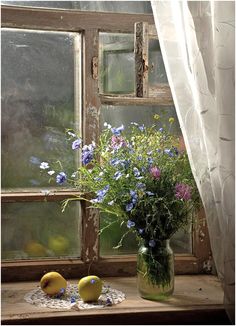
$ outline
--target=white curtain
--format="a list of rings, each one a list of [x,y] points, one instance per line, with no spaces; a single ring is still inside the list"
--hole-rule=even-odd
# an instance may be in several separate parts
[[[235,1],[164,1],[158,0],[151,2],[162,53],[178,117],[184,138],[191,165],[205,209],[208,224],[213,255],[219,278],[223,281],[225,293],[225,303],[232,319],[234,310],[234,260],[235,256],[234,243],[235,230],[234,225],[234,152],[235,148],[234,133],[235,115],[234,117],[235,99],[234,79],[235,75],[234,33],[235,29]]]

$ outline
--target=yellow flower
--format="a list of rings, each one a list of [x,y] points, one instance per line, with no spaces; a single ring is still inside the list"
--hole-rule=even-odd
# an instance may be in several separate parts
[[[160,117],[158,114],[155,114],[154,117],[154,119],[158,120]]]
[[[176,120],[172,117],[169,118],[169,123],[171,124]]]

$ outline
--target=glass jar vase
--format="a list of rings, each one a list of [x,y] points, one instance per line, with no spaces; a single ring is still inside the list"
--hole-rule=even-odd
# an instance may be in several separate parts
[[[155,246],[153,247],[142,245],[139,248],[137,258],[137,280],[138,290],[141,297],[147,299],[156,301],[163,300],[172,294],[174,290],[174,255],[172,250],[169,244],[169,240],[164,240],[162,241],[156,241]]]

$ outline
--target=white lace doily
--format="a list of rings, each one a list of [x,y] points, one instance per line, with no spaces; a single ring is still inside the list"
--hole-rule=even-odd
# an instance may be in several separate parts
[[[46,294],[42,291],[40,287],[31,291],[24,296],[25,301],[40,307],[45,307],[53,309],[84,309],[103,308],[107,306],[111,306],[117,304],[121,302],[125,299],[125,294],[118,290],[112,288],[108,285],[103,285],[102,292],[97,302],[86,303],[82,301],[80,297],[78,292],[78,288],[77,284],[68,284],[66,290],[64,294],[60,296],[50,296]]]

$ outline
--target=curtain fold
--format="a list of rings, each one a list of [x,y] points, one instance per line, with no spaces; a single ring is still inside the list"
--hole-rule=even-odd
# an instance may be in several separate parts
[[[234,113],[235,103],[235,13],[234,1],[165,1],[160,0],[151,2],[162,54],[178,117],[182,131],[194,176],[202,199],[206,214],[212,250],[218,276],[222,280],[225,292],[225,305],[232,321],[234,320],[234,278],[235,250],[234,246],[235,228],[234,220],[235,204],[234,180],[235,176],[234,167],[235,139],[235,117]]]

